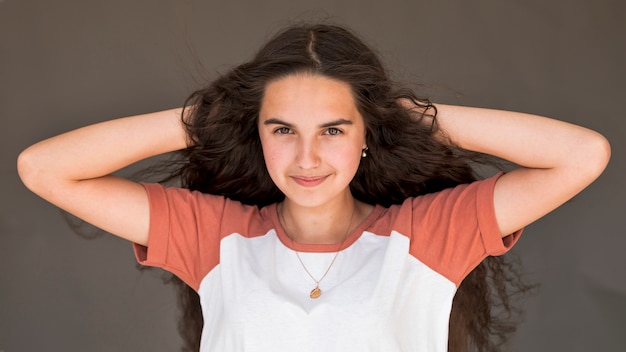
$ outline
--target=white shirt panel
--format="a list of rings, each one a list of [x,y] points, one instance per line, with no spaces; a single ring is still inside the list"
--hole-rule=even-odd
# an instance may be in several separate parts
[[[409,238],[394,231],[390,236],[380,236],[365,231],[356,242],[340,252],[325,278],[319,283],[323,294],[317,299],[310,299],[309,294],[316,284],[303,268],[294,251],[280,241],[273,229],[265,235],[248,239],[236,234],[225,237],[221,242],[220,263],[202,281],[199,289],[205,322],[202,339],[201,351],[384,351],[447,351],[448,322],[452,299],[456,291],[456,285],[409,254]],[[334,252],[328,253],[298,252],[311,275],[320,279],[335,256]]]

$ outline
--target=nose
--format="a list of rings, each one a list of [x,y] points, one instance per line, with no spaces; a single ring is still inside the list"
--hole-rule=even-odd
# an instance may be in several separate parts
[[[301,138],[298,142],[297,146],[296,157],[296,162],[298,166],[302,169],[313,169],[319,166],[320,162],[319,143],[315,138]]]

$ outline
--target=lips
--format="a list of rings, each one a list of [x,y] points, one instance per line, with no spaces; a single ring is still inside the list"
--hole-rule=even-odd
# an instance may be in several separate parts
[[[328,176],[292,176],[292,179],[298,184],[305,187],[313,187],[318,185],[324,182]]]

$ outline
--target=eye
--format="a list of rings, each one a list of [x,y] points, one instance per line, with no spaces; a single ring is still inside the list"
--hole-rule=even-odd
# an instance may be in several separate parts
[[[325,134],[335,136],[335,135],[339,135],[343,133],[340,129],[332,127],[329,127],[325,132]]]
[[[275,134],[290,134],[292,130],[287,127],[278,127],[280,128],[276,128],[274,131]]]

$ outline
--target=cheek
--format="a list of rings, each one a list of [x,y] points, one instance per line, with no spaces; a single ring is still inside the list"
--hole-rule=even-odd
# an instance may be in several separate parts
[[[265,163],[269,173],[272,178],[274,178],[275,173],[280,169],[284,163],[285,156],[282,153],[280,148],[277,148],[271,144],[264,143],[263,146],[263,154],[265,159]]]
[[[329,150],[326,154],[326,159],[329,164],[332,164],[335,169],[339,170],[343,170],[344,172],[354,174],[360,163],[361,155],[361,148],[356,148],[351,145],[351,146],[340,148],[333,148]]]

